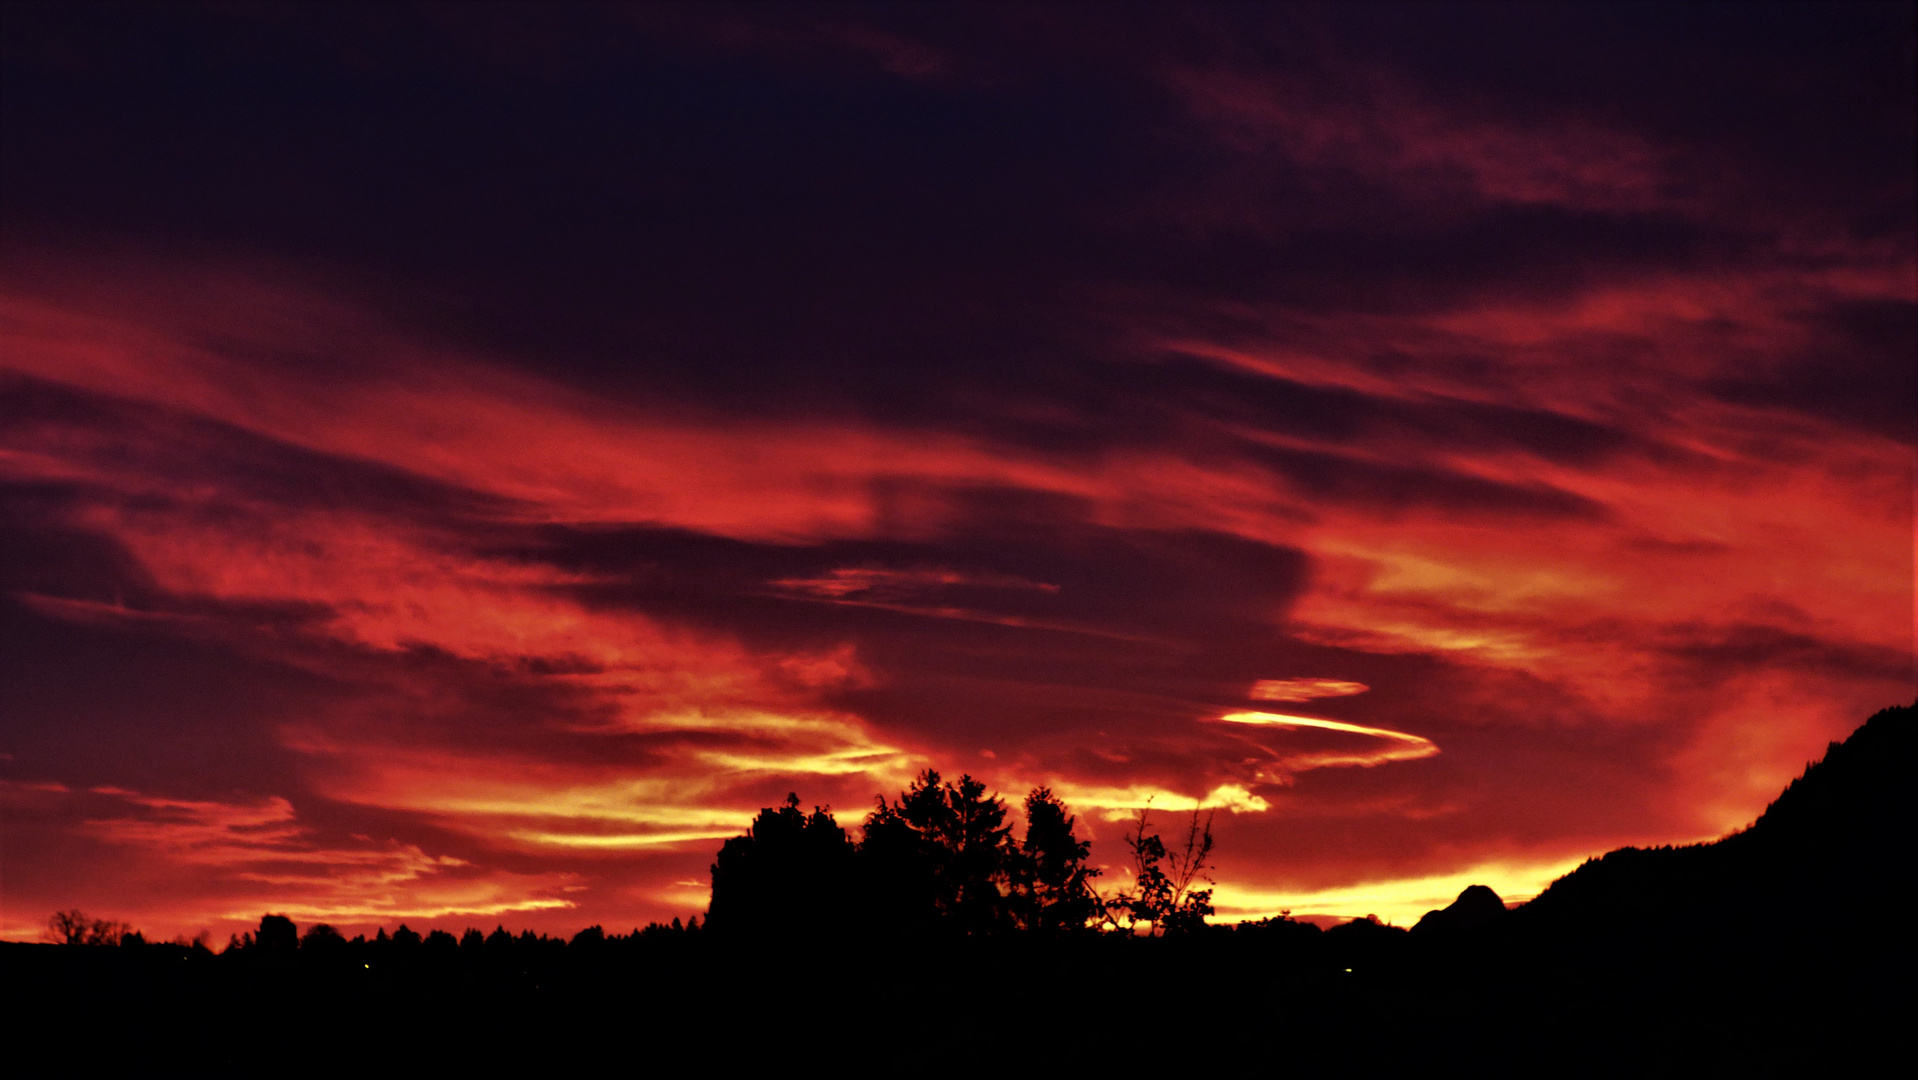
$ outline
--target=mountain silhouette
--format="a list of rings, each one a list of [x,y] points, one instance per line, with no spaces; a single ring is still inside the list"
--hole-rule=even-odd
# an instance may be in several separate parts
[[[1505,904],[1495,891],[1485,885],[1471,885],[1461,892],[1456,900],[1445,908],[1427,912],[1412,929],[1413,934],[1427,936],[1476,932],[1501,925],[1508,914]]]
[[[1368,961],[1375,977],[1360,987],[1364,1003],[1403,1024],[1396,1046],[1412,1059],[1427,1051],[1464,1063],[1510,1054],[1581,1074],[1652,1073],[1863,1075],[1882,1061],[1913,1057],[1900,1039],[1906,996],[1885,990],[1905,983],[1915,955],[1904,873],[1915,825],[1907,779],[1918,759],[1918,707],[1895,707],[1879,712],[1785,788],[1752,825],[1716,841],[1680,846],[1617,849],[1587,862],[1509,912],[1486,886],[1468,887],[1453,904],[1422,917],[1402,949],[1339,961],[1362,977]]]
[[[1701,921],[1728,933],[1742,933],[1786,919],[1802,925],[1856,926],[1879,920],[1899,909],[1904,887],[1903,869],[1914,833],[1914,804],[1907,792],[1912,768],[1918,764],[1918,706],[1883,709],[1794,780],[1750,827],[1713,842],[1673,847],[1619,849],[1589,861],[1553,884],[1516,912],[1530,926],[1565,928],[1621,923]]]
[[[1904,889],[1904,856],[1918,827],[1918,805],[1906,795],[1907,778],[1918,764],[1918,705],[1883,709],[1790,783],[1751,826],[1715,841],[1679,846],[1620,848],[1590,860],[1511,913],[1489,886],[1471,885],[1449,906],[1428,912],[1413,929],[1421,938],[1434,939],[1498,928],[1511,921],[1532,932],[1680,924],[1713,927],[1716,933],[1743,933],[1785,917],[1797,923],[1831,927],[1874,922],[1893,909]]]

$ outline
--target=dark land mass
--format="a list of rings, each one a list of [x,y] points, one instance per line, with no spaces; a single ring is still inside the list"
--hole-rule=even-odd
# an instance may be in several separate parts
[[[827,815],[772,809],[720,853],[708,926],[655,926],[618,936],[591,927],[568,941],[524,933],[398,934],[351,940],[269,915],[256,934],[221,951],[127,940],[119,946],[0,944],[12,1053],[37,1044],[59,1056],[58,1072],[278,1073],[554,1069],[965,1073],[1037,1068],[1217,1070],[1370,1075],[1442,1064],[1491,1074],[1909,1074],[1913,946],[1909,888],[1917,706],[1883,710],[1794,781],[1750,828],[1707,845],[1614,851],[1588,862],[1515,910],[1479,885],[1408,930],[1361,920],[1325,930],[1289,920],[1211,927],[1163,905],[1152,914],[1159,936],[1088,931],[1070,817],[1058,817],[1051,840],[1030,832],[1023,848],[961,788],[920,785],[867,823],[868,839],[892,828],[893,848],[850,844]],[[911,831],[925,806],[960,809],[959,830],[1018,858],[1011,906],[945,894],[938,918],[913,918],[945,878],[911,875]]]

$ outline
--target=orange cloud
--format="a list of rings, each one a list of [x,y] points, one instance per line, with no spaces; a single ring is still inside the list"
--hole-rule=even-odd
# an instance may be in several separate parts
[[[1318,752],[1273,755],[1283,766],[1293,770],[1350,765],[1369,767],[1388,762],[1414,760],[1436,755],[1440,752],[1437,745],[1424,737],[1397,731],[1317,718],[1252,711],[1226,713],[1217,719],[1223,723],[1296,729],[1316,729],[1361,735],[1385,741],[1389,745],[1371,752]]]
[[[1148,785],[1131,785],[1119,788],[1098,786],[1061,780],[1050,785],[1053,791],[1070,806],[1099,814],[1107,821],[1131,820],[1139,810],[1158,810],[1176,812],[1222,809],[1234,814],[1261,813],[1270,809],[1269,802],[1238,783],[1221,784],[1201,796],[1192,796]]]
[[[1366,692],[1370,688],[1364,684],[1355,682],[1313,678],[1295,678],[1282,680],[1270,679],[1260,680],[1254,683],[1247,695],[1254,700],[1292,702],[1300,702],[1329,697],[1349,696]]]
[[[320,790],[341,802],[425,815],[445,826],[505,847],[616,850],[712,846],[715,841],[740,833],[768,798],[762,781],[850,791],[860,803],[873,791],[901,788],[920,764],[915,756],[873,740],[863,725],[847,718],[741,712],[654,717],[648,730],[682,737],[660,745],[646,764],[629,767],[462,755],[432,748],[369,747],[296,731],[291,746],[333,766]]]

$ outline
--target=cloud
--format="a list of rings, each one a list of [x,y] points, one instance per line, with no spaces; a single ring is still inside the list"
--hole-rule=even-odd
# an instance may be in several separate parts
[[[1055,794],[1072,807],[1099,813],[1107,822],[1132,820],[1140,810],[1159,810],[1177,812],[1223,809],[1235,814],[1261,813],[1271,809],[1268,801],[1238,784],[1222,784],[1201,796],[1191,796],[1149,786],[1137,785],[1120,788],[1091,786],[1061,780],[1050,787]]]
[[[915,756],[872,740],[862,724],[848,718],[742,712],[654,717],[647,732],[654,737],[645,758],[624,764],[464,754],[433,746],[373,746],[314,733],[293,733],[288,745],[328,765],[321,792],[343,803],[425,816],[445,827],[505,848],[619,850],[692,847],[704,852],[717,841],[743,832],[772,789],[765,781],[851,790],[861,802],[868,790],[901,787],[919,765]]]
[[[1667,154],[1639,134],[1578,117],[1555,117],[1548,123],[1505,121],[1449,109],[1383,71],[1365,72],[1329,93],[1326,83],[1274,75],[1188,69],[1173,73],[1169,82],[1221,141],[1249,156],[1272,155],[1285,163],[1349,175],[1392,190],[1404,198],[1436,202],[1464,194],[1486,202],[1553,205],[1614,213],[1647,212],[1667,201]]]
[[[479,868],[460,858],[430,854],[416,844],[358,836],[344,844],[323,842],[312,827],[302,823],[289,800],[276,796],[234,801],[171,798],[103,786],[89,791],[91,814],[72,827],[76,833],[119,849],[131,881],[156,874],[156,862],[195,873],[199,893],[174,908],[143,911],[147,926],[190,924],[203,919],[251,922],[263,904],[299,919],[327,921],[347,926],[383,923],[396,919],[433,920],[453,916],[494,916],[571,908],[572,902],[557,894],[571,879],[565,874],[521,874]]]
[[[951,586],[966,586],[995,589],[1035,590],[1042,593],[1058,593],[1059,585],[1027,580],[1013,575],[978,572],[970,573],[941,568],[895,569],[880,567],[844,567],[831,569],[824,577],[773,581],[775,587],[831,599],[838,599],[853,595],[910,595]]]
[[[1294,678],[1290,679],[1262,679],[1253,684],[1248,694],[1252,700],[1290,702],[1302,702],[1321,698],[1348,696],[1363,693],[1371,689],[1362,683],[1316,678]]]
[[[1424,737],[1402,732],[1324,719],[1253,711],[1229,712],[1217,718],[1221,723],[1290,729],[1313,729],[1355,734],[1383,740],[1389,745],[1371,752],[1327,751],[1274,755],[1283,767],[1293,770],[1351,765],[1367,767],[1394,761],[1408,761],[1437,755],[1440,751],[1437,745]]]

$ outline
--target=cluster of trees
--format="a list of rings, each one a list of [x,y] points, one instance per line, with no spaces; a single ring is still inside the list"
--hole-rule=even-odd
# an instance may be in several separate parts
[[[627,934],[609,934],[598,924],[577,932],[570,940],[523,930],[515,935],[500,926],[489,934],[471,926],[459,935],[435,928],[423,934],[402,924],[390,935],[382,926],[371,939],[359,934],[350,940],[334,927],[323,923],[310,926],[302,936],[291,919],[271,913],[263,917],[258,930],[234,937],[220,955],[266,964],[291,962],[296,956],[302,965],[318,967],[341,966],[355,970],[416,966],[445,967],[454,964],[523,967],[570,952],[576,956],[698,936],[700,929],[697,918],[684,925],[676,918],[670,925],[655,923]]]
[[[71,945],[99,945],[144,944],[144,936],[128,924],[119,921],[93,918],[77,908],[55,913],[48,921],[49,932],[55,942]]]
[[[708,926],[716,932],[801,937],[852,932],[995,934],[1017,931],[1056,934],[1104,929],[1152,935],[1187,933],[1202,927],[1212,911],[1210,890],[1201,888],[1213,842],[1209,820],[1194,812],[1182,847],[1170,851],[1142,810],[1125,840],[1134,863],[1128,884],[1108,898],[1094,886],[1102,871],[1087,864],[1090,845],[1075,834],[1076,819],[1050,789],[1036,788],[1025,797],[1025,837],[1016,839],[1005,803],[968,774],[951,783],[929,768],[892,802],[880,797],[864,821],[863,838],[856,843],[825,807],[802,812],[796,793],[782,807],[762,809],[746,833],[725,842],[713,866]]]
[[[516,934],[498,926],[490,934],[469,926],[461,935],[435,928],[423,934],[402,924],[390,934],[382,927],[370,938],[362,934],[349,938],[328,923],[313,924],[303,931],[284,914],[264,914],[257,929],[233,935],[218,953],[207,946],[206,935],[154,944],[122,922],[93,919],[76,910],[57,913],[48,922],[58,945],[117,946],[115,952],[203,960],[219,969],[380,975],[416,971],[528,974],[583,960],[617,960],[644,954],[652,956],[696,946],[702,935],[699,919],[653,924],[626,934],[608,933],[599,925],[590,926],[568,938],[523,930]]]

